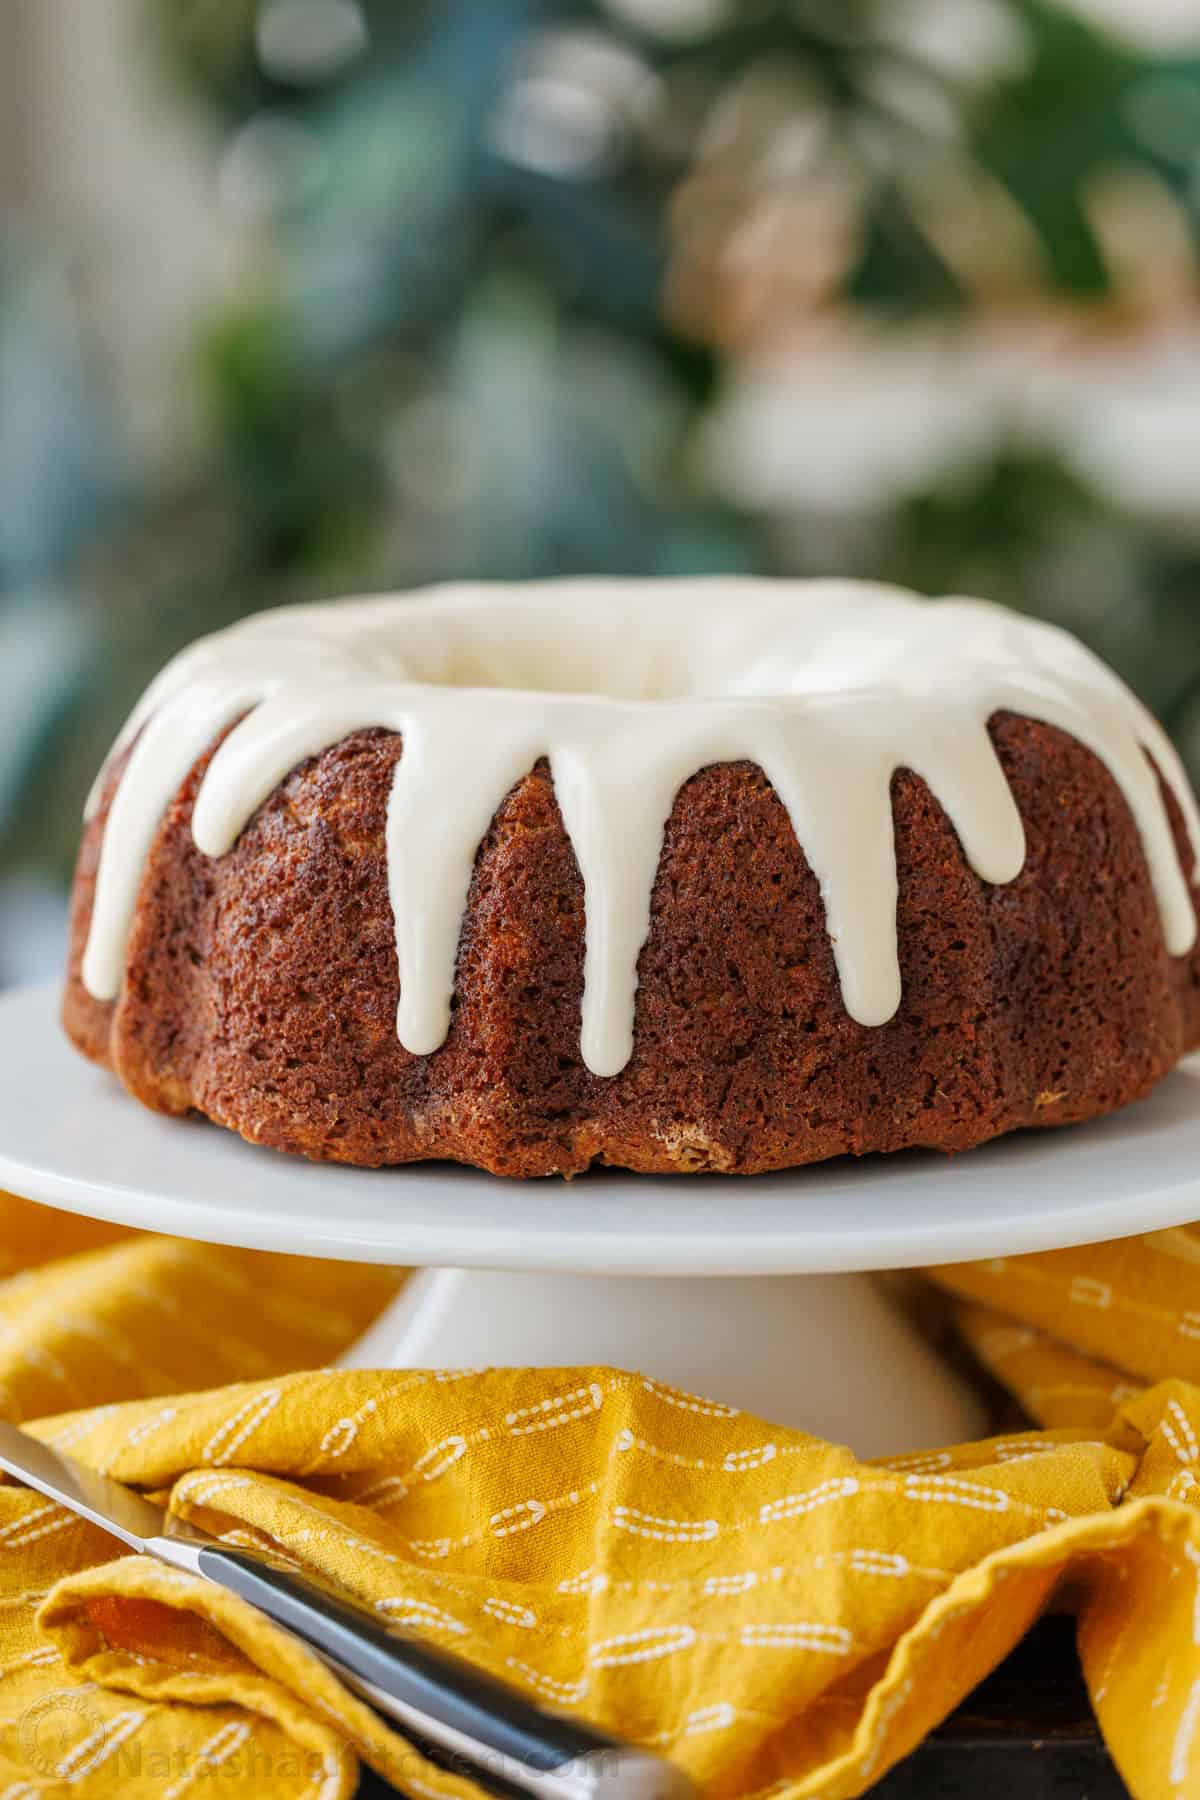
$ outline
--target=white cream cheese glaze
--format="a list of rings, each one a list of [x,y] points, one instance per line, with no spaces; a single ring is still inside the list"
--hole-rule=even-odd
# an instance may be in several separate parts
[[[105,828],[82,979],[97,999],[118,996],[142,870],[164,812],[194,763],[226,731],[196,796],[192,830],[202,854],[224,856],[260,805],[296,765],[360,728],[383,727],[404,737],[388,809],[386,850],[400,974],[399,1039],[412,1053],[431,1054],[447,1035],[459,936],[477,849],[507,791],[545,755],[585,888],[586,946],[580,1053],[595,1075],[615,1076],[631,1056],[637,971],[666,822],[679,786],[704,766],[743,758],[760,766],[775,787],[820,884],[846,1009],[865,1026],[882,1026],[900,1005],[891,779],[900,767],[922,776],[949,816],[971,868],[990,884],[1014,880],[1026,858],[1022,821],[986,729],[992,714],[1006,709],[1064,729],[1096,753],[1122,789],[1141,835],[1171,955],[1192,949],[1197,920],[1147,750],[1178,798],[1193,846],[1200,845],[1200,816],[1178,757],[1161,727],[1112,672],[1067,633],[978,600],[925,600],[879,584],[714,579],[461,586],[266,612],[195,644],[166,667],[136,707],[92,793],[95,808],[113,758],[129,750]]]

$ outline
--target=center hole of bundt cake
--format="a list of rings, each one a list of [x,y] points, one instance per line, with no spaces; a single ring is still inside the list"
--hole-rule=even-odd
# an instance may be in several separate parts
[[[532,642],[526,637],[508,644],[495,633],[477,640],[440,645],[436,657],[414,658],[409,650],[405,660],[425,684],[456,689],[485,689],[569,697],[573,695],[630,702],[666,702],[769,691],[759,670],[742,659],[722,658],[707,652],[703,641],[661,642],[649,633],[613,634],[584,630],[568,640]]]
[[[599,581],[484,590],[467,587],[444,597],[391,610],[363,638],[363,646],[395,666],[396,675],[432,686],[651,703],[807,691],[811,680],[818,693],[843,680],[847,660],[835,648],[845,633],[837,605],[826,614],[790,603],[783,591],[763,594],[738,581],[667,584],[665,592],[636,584]]]
[[[817,584],[820,591],[797,595],[792,584],[722,577],[654,583],[601,579],[486,586],[468,583],[403,602],[359,602],[352,618],[354,654],[371,675],[430,686],[644,703],[783,696],[825,699],[936,666],[944,653],[942,621],[954,622],[951,609],[921,609],[905,597],[884,589],[865,607],[860,590],[843,583]]]
[[[549,670],[528,667],[509,673],[484,664],[457,663],[448,678],[443,674],[433,685],[462,689],[484,689],[520,693],[640,702],[668,701],[716,695],[724,690],[713,684],[699,687],[687,681],[665,679],[666,673],[645,667],[636,658],[624,669],[590,666]]]

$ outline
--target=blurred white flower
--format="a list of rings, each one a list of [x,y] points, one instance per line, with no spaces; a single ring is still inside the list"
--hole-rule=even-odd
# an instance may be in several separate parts
[[[1029,414],[1037,433],[1112,503],[1164,521],[1200,523],[1200,331],[1191,327],[1167,333],[1133,337],[1079,350],[1046,366],[1029,385]]]
[[[685,42],[713,31],[731,19],[734,13],[736,0],[607,0],[607,10],[618,20],[666,41]]]
[[[1200,10],[1193,0],[1068,0],[1071,9],[1092,22],[1108,27],[1116,33],[1145,47],[1161,50],[1179,49],[1200,44]]]
[[[256,44],[260,65],[272,79],[294,85],[312,85],[325,81],[356,59],[368,46],[368,28],[358,0],[268,0],[257,15]]]
[[[576,179],[603,175],[617,159],[632,120],[649,104],[658,84],[650,69],[633,51],[602,32],[574,27],[544,31],[530,42],[488,126],[487,137],[493,152],[510,162],[554,177]]]
[[[1008,445],[1058,457],[1110,504],[1192,533],[1200,529],[1200,330],[1192,324],[1148,333],[1083,333],[1074,322],[1050,314],[1040,323],[1026,319],[1018,329],[875,330],[841,324],[783,352],[746,359],[734,371],[698,446],[703,469],[720,491],[739,504],[766,513],[877,514],[910,497],[967,482]]]
[[[956,0],[952,8],[940,0],[894,0],[880,11],[878,29],[883,42],[900,48],[950,79],[973,86],[1019,75],[1026,67],[1032,52],[1029,32],[1016,11],[1006,0]]]
[[[968,370],[952,337],[929,333],[867,335],[840,327],[815,337],[802,349],[743,362],[707,427],[702,452],[704,464],[723,492],[736,502],[756,510],[803,508],[837,513],[868,512],[904,496],[920,493],[984,461],[995,449],[1000,426],[983,393],[982,370]]]
[[[325,153],[315,131],[297,121],[278,113],[262,112],[236,133],[222,157],[218,177],[220,200],[231,213],[252,221],[262,219],[311,195],[321,185],[326,169]]]

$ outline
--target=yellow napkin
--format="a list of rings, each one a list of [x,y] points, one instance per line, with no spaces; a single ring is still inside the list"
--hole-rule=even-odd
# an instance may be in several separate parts
[[[389,1297],[395,1279],[377,1270],[224,1250],[117,1232],[0,1197],[0,1401],[10,1417],[237,1542],[267,1545],[379,1609],[555,1703],[673,1756],[713,1795],[853,1796],[868,1789],[971,1689],[1050,1603],[1074,1610],[1088,1683],[1113,1754],[1139,1800],[1200,1793],[1200,1386],[1200,1234],[1189,1230],[1095,1249],[937,1271],[974,1349],[1049,1428],[868,1466],[842,1449],[613,1369],[458,1372],[290,1371],[332,1360]],[[236,1601],[138,1556],[113,1557],[113,1541],[17,1486],[0,1486],[0,1800],[92,1794],[194,1800],[213,1793],[330,1800],[353,1792],[361,1756],[416,1796],[474,1793],[466,1782],[428,1766],[304,1651]]]

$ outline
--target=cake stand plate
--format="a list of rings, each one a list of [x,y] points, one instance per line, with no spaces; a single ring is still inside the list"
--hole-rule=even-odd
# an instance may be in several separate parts
[[[358,1365],[448,1367],[484,1362],[553,1365],[605,1362],[644,1369],[651,1377],[852,1443],[864,1455],[954,1440],[980,1429],[976,1400],[864,1272],[1045,1250],[1171,1227],[1200,1217],[1200,1057],[1190,1059],[1143,1103],[1079,1130],[1017,1134],[952,1161],[927,1152],[838,1161],[773,1176],[662,1178],[599,1170],[573,1181],[514,1182],[443,1164],[374,1171],[315,1164],[254,1147],[202,1121],[159,1118],[136,1105],[109,1075],[80,1059],[60,1033],[57,988],[44,984],[0,996],[0,1185],[34,1201],[144,1229],[243,1247],[422,1267],[352,1355]]]

